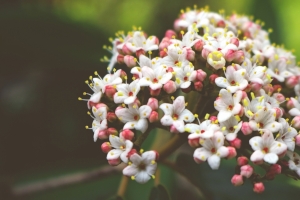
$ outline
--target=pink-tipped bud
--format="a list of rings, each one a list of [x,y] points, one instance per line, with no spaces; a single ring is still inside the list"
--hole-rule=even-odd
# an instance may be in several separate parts
[[[235,140],[229,141],[231,146],[237,149],[240,149],[241,145],[241,140],[238,138],[233,139]]]
[[[102,142],[101,149],[104,153],[108,153],[111,149],[112,150],[111,144],[108,142],[104,142],[103,144]]]
[[[195,52],[190,48],[186,48],[186,53],[187,51],[186,55],[186,59],[189,61],[193,61],[195,58]]]
[[[210,119],[212,123],[216,123],[217,122],[216,119],[217,121],[217,116],[210,116],[209,121]]]
[[[202,91],[203,87],[203,85],[201,81],[198,81],[194,83],[194,89],[197,91]]]
[[[199,139],[200,138],[195,138],[191,139],[188,139],[188,142],[191,147],[195,148],[200,146]]]
[[[235,45],[235,46],[239,47],[239,39],[235,37],[234,37],[230,39],[230,43]]]
[[[274,92],[277,92],[282,90],[282,86],[278,84],[274,85],[273,84],[273,88]]]
[[[108,85],[106,86],[105,87],[105,92],[106,96],[110,97],[108,98],[113,98],[114,94],[117,92],[116,88],[112,85]]]
[[[230,146],[227,147],[228,151],[228,154],[226,158],[229,159],[236,157],[237,153],[235,148]]]
[[[168,67],[166,72],[172,72],[170,73],[174,72],[174,71],[173,67]]]
[[[117,118],[116,114],[113,112],[108,112],[107,115],[107,120],[110,122],[114,122]]]
[[[128,152],[127,157],[129,158],[129,160],[132,155],[137,153],[137,150],[136,149],[132,149]]]
[[[274,93],[273,96],[278,102],[284,102],[285,100],[285,96],[283,94],[279,93]]]
[[[159,112],[153,111],[150,113],[149,120],[149,122],[152,123],[158,121],[159,118],[158,113]]]
[[[238,64],[242,63],[243,62],[245,58],[244,51],[243,50],[239,50],[235,52],[235,59],[233,61]]]
[[[177,36],[175,31],[174,30],[170,30],[170,29],[165,32],[165,37],[170,38],[168,39],[172,39],[174,36],[176,39],[176,35]]]
[[[290,88],[292,88],[296,86],[299,82],[299,76],[293,76],[286,78],[286,82],[285,82],[287,87]]]
[[[133,140],[134,136],[134,132],[129,129],[124,129],[120,134],[120,138],[121,138],[125,140],[131,140],[129,141]]]
[[[292,126],[297,129],[300,129],[300,116],[295,116],[292,121],[293,121],[293,122]]]
[[[139,99],[137,97],[132,104],[132,106],[135,106],[140,107],[141,105],[141,103]]]
[[[262,88],[262,85],[258,83],[254,82],[251,83],[251,88],[253,92],[257,92],[261,90],[260,89]]]
[[[136,58],[130,55],[126,55],[125,57],[124,55],[124,62],[127,66],[127,67],[131,68],[135,66],[136,66],[136,60],[137,62]]]
[[[236,174],[232,177],[231,182],[234,186],[239,186],[243,184],[243,176],[241,175]]]
[[[179,132],[174,125],[171,125],[170,130],[171,133],[179,133]]]
[[[248,178],[253,174],[253,167],[252,167],[249,165],[244,165],[242,166],[241,166],[240,170],[241,170],[240,174],[245,177]]]
[[[203,48],[204,44],[205,44],[203,40],[198,40],[194,45],[195,50],[197,51],[201,51]]]
[[[273,93],[274,91],[274,89],[272,85],[270,84],[268,84],[264,86],[264,90],[268,93]]]
[[[124,109],[124,107],[122,106],[118,106],[115,110],[115,112],[120,109]]]
[[[166,93],[171,94],[175,92],[177,90],[175,82],[171,80],[170,80],[165,84],[164,84],[163,88]]]
[[[164,37],[159,45],[159,49],[160,51],[168,48],[168,47],[171,43],[170,38]]]
[[[107,133],[108,137],[110,135],[116,135],[114,136],[118,135],[118,131],[114,128],[109,128],[107,129]]]
[[[287,108],[290,109],[294,108],[295,106],[295,101],[293,100],[296,100],[292,98],[288,100],[286,104]]]
[[[122,50],[123,54],[127,55],[131,55],[133,52],[128,48],[126,44],[124,44],[122,48]]]
[[[160,57],[162,58],[168,55],[166,51],[165,50],[161,50],[159,53]]]
[[[102,103],[98,103],[93,106],[97,109],[104,107],[108,110],[108,106],[106,104]]]
[[[148,99],[147,105],[151,107],[152,110],[157,110],[158,108],[158,100],[155,98],[152,97]]]
[[[255,183],[253,189],[254,192],[258,193],[262,193],[265,189],[264,184],[261,182],[257,183]]]
[[[242,125],[241,130],[244,135],[248,135],[252,133],[253,130],[251,128],[248,122],[243,122]]]
[[[225,28],[226,26],[226,24],[224,20],[219,20],[216,25],[216,27],[218,27]]]
[[[98,134],[98,138],[102,140],[109,138],[108,137],[107,130],[101,130],[103,131],[99,131]]]
[[[237,158],[237,163],[239,166],[243,166],[248,164],[248,158],[244,156],[241,156]]]
[[[145,55],[145,51],[142,49],[140,49],[136,51],[136,55],[138,59],[141,55]]]
[[[108,160],[109,165],[114,166],[116,166],[120,164],[121,162],[120,158],[115,158],[117,159],[112,159]]]
[[[196,70],[196,80],[203,82],[205,79],[207,75],[206,72],[200,69]]]
[[[219,77],[218,76],[217,74],[213,74],[209,76],[209,80],[211,84],[215,85],[215,79]]]
[[[269,172],[273,173],[277,175],[277,174],[281,174],[281,166],[278,164],[275,164],[271,165],[271,166],[269,170]]]
[[[125,77],[127,77],[127,75],[125,71],[123,70],[121,70],[120,77],[122,80],[125,80]]]
[[[281,117],[282,117],[283,113],[284,112],[280,109],[282,108],[275,108],[276,114],[276,119],[277,119]]]
[[[117,57],[117,61],[119,64],[123,64],[124,62],[124,55],[120,54],[119,53]]]
[[[208,59],[207,58],[210,52],[211,53],[211,51],[209,51],[209,50],[204,48],[201,53],[201,54],[204,59]]]
[[[298,134],[295,138],[295,144],[298,146],[300,146],[300,134]],[[298,117],[299,117],[299,116],[298,115]]]
[[[161,88],[155,89],[157,90],[153,90],[150,88],[149,87],[150,91],[150,95],[153,96],[158,96],[160,94],[161,90]]]
[[[231,49],[228,49],[230,50],[226,50],[228,51],[226,52],[224,57],[227,62],[230,62],[235,59],[235,57],[236,51]]]

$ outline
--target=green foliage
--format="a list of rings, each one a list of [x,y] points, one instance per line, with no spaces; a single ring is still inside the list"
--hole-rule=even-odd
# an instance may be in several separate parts
[[[157,186],[152,188],[151,191],[149,198],[149,200],[170,200],[170,198],[168,192],[164,186],[163,185],[159,185]]]

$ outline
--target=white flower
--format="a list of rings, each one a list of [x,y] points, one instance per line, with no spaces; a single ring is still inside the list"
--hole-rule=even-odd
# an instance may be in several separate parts
[[[235,118],[237,117],[232,116],[227,120],[223,122],[220,123],[220,127],[227,140],[230,141],[234,140],[237,136],[237,134],[241,128],[242,126],[242,121],[238,122],[239,121]]]
[[[194,71],[194,67],[191,62],[181,68],[175,70],[176,79],[175,82],[176,86],[185,89],[183,88],[188,88],[191,84],[191,82],[195,80],[196,76],[196,71]]]
[[[93,137],[95,142],[97,141],[98,137],[98,133],[107,129],[107,118],[106,120],[107,114],[107,108],[105,107],[101,107],[97,109],[98,108],[94,107],[92,109],[93,114],[95,117],[92,124],[92,129],[94,133],[94,135]]]
[[[119,91],[114,94],[114,102],[116,103],[120,103],[131,104],[135,101],[136,97],[136,96],[140,90],[140,87],[139,80],[134,80],[136,81],[133,81],[129,84],[120,84],[116,86],[117,91]]]
[[[156,37],[155,36],[151,36],[146,39],[146,38],[143,32],[139,31],[135,31],[133,34],[131,39],[125,45],[131,50],[129,51],[135,52],[139,50],[150,51],[159,49],[157,43],[158,41]]]
[[[162,125],[166,126],[170,126],[172,125],[180,132],[184,132],[184,121],[186,122],[190,122],[194,121],[195,118],[193,114],[187,109],[185,109],[185,101],[183,96],[179,96],[174,100],[173,104],[165,103],[161,104],[159,108],[163,110],[165,115],[161,118],[161,121]]]
[[[222,53],[218,51],[214,51],[210,53],[209,53],[207,58],[207,62],[214,68],[216,69],[220,69],[224,67],[226,63],[226,60],[224,58]]]
[[[300,114],[300,103],[295,98],[291,98],[291,100],[293,103],[293,104],[295,107],[289,110],[289,114],[293,116],[299,116]]]
[[[141,68],[142,73],[142,77],[139,82],[140,86],[149,86],[152,90],[156,90],[160,88],[162,88],[163,84],[164,84],[169,81],[172,77],[172,73],[170,72],[166,72],[166,68],[165,68],[162,66],[158,68],[155,69],[155,70],[149,67],[145,66]]]
[[[115,112],[120,121],[121,121],[124,123],[126,123],[123,128],[124,129],[134,129],[142,131],[140,132],[144,132],[146,131],[148,127],[148,123],[147,119],[149,116],[152,110],[150,106],[144,105],[139,108],[135,105],[129,105],[128,108],[120,108],[115,111],[117,112]]]
[[[217,131],[212,138],[204,139],[200,139],[200,144],[204,147],[198,148],[196,149],[193,156],[198,160],[201,161],[208,161],[208,163],[213,170],[215,170],[219,168],[221,158],[228,156],[229,151],[227,150],[229,149],[222,145],[224,145],[224,136],[221,131]]]
[[[287,154],[290,159],[288,163],[289,163],[289,168],[294,171],[298,174],[299,177],[300,175],[300,156],[295,152],[288,151]]]
[[[111,150],[110,150],[107,155],[107,160],[112,160],[121,158],[121,160],[125,163],[129,162],[128,161],[128,157],[127,156],[128,154],[131,150],[133,146],[133,143],[129,140],[123,140],[123,139],[113,135],[110,135],[109,138],[110,143],[113,148],[116,148]]]
[[[283,143],[274,140],[274,136],[273,136],[272,132],[268,131],[269,130],[264,130],[264,134],[260,137],[261,136],[256,136],[250,139],[249,142],[251,146],[254,151],[251,156],[250,158],[252,162],[260,162],[264,160],[264,161],[268,163],[273,164],[277,163],[278,159],[278,155],[284,154],[287,149],[287,146]]]
[[[200,121],[199,120],[199,125],[190,123],[185,125],[185,131],[192,133],[188,136],[188,139],[203,138],[211,138],[214,134],[215,132],[220,130],[219,126],[211,123],[211,120],[204,120],[200,125]]]
[[[276,111],[272,109],[267,109],[269,108],[265,107],[256,112],[253,116],[249,122],[249,124],[252,130],[256,131],[261,129],[265,129],[275,132],[277,131],[282,127],[281,124],[275,121],[276,113]]]
[[[167,66],[170,67],[172,67],[176,69],[188,64],[190,62],[186,59],[187,53],[187,52],[186,48],[182,48],[180,45],[180,43],[174,43],[170,45],[169,44],[167,52],[167,56],[166,56],[162,59],[162,63]]]
[[[134,180],[135,180],[139,183],[145,183],[151,179],[152,176],[153,178],[157,167],[157,163],[155,162],[156,158],[156,153],[153,151],[146,151],[148,152],[144,152],[141,156],[137,154],[136,153],[131,156],[130,157],[130,161],[133,163],[130,163],[127,167],[123,169],[123,174],[127,176],[129,176]]]
[[[294,137],[298,134],[297,133],[296,129],[290,126],[285,119],[281,118],[278,120],[282,127],[279,131],[279,132],[276,136],[276,140],[280,142],[285,143],[287,146],[288,150],[293,151],[294,151],[295,147],[295,141]]]
[[[231,116],[236,115],[241,111],[242,107],[240,103],[242,97],[242,93],[241,91],[237,91],[232,97],[232,95],[229,91],[225,89],[221,89],[218,97],[214,104],[215,109],[219,111],[218,115],[217,117],[219,122],[223,122],[230,118]]]
[[[286,79],[285,78],[289,77],[293,75],[291,72],[287,71],[287,63],[286,59],[280,58],[279,59],[278,55],[275,55],[274,58],[270,59],[268,66],[267,73],[272,77],[276,78],[278,81],[282,82]]]

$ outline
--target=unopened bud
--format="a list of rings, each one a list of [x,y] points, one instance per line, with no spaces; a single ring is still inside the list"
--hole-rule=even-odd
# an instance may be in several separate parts
[[[217,74],[213,74],[209,76],[209,80],[211,84],[215,85],[215,79],[219,77],[218,76]]]
[[[148,99],[147,105],[151,107],[152,110],[157,110],[158,108],[158,100],[155,98],[152,97]]]
[[[116,166],[120,164],[121,162],[120,158],[115,158],[117,159],[112,159],[108,160],[109,165],[114,166]]]
[[[244,135],[248,135],[252,133],[253,130],[251,128],[248,122],[243,122],[242,125],[241,130]]]
[[[140,49],[136,51],[136,55],[138,59],[141,55],[145,55],[145,51],[142,49]]]
[[[262,193],[265,189],[264,184],[261,182],[257,183],[255,183],[253,189],[254,192],[258,193]]]
[[[125,57],[124,55],[124,62],[127,66],[127,67],[131,68],[135,66],[136,66],[136,58],[130,55],[126,55]]]
[[[165,37],[171,39],[172,39],[172,38],[177,36],[175,31],[174,30],[170,30],[170,29],[165,32]]]
[[[292,88],[296,86],[299,82],[299,76],[291,76],[287,78],[286,77],[286,82],[285,82],[287,87],[290,88]]]
[[[188,139],[188,142],[191,147],[196,148],[200,146],[199,139],[200,138],[195,138],[191,139]]]
[[[120,64],[124,63],[124,55],[120,54],[118,54],[117,58],[117,62]]]
[[[241,146],[241,140],[238,138],[233,139],[235,140],[229,141],[231,146],[237,148],[235,149],[239,149]]]
[[[240,156],[239,158],[238,156],[237,163],[239,166],[247,165],[248,163],[248,158],[244,156]]]
[[[239,186],[243,184],[243,176],[241,175],[236,174],[232,177],[231,182],[234,186]]]
[[[134,136],[134,132],[129,129],[125,129],[121,132],[120,133],[120,138],[121,138],[125,140],[131,140],[129,141],[133,140]]]
[[[108,128],[107,130],[107,134],[110,135],[118,135],[118,131],[114,128]]]
[[[108,112],[107,115],[107,120],[110,122],[114,122],[117,118],[116,114],[113,112]]]
[[[205,79],[207,75],[206,72],[202,71],[204,70],[199,69],[197,70],[196,71],[196,80],[203,82]]]
[[[252,167],[249,165],[243,165],[242,167],[241,165],[241,169],[240,167],[241,170],[240,174],[245,177],[248,178],[253,174],[253,167]]]
[[[170,94],[174,93],[177,89],[175,82],[171,80],[170,80],[165,84],[164,84],[163,88],[166,93]]]
[[[227,147],[228,151],[228,154],[226,158],[229,159],[236,157],[237,153],[235,148],[230,146]]]
[[[111,144],[108,142],[104,142],[103,144],[102,142],[101,149],[104,153],[108,153],[111,149],[112,150]]]
[[[157,112],[156,111],[152,111],[150,114],[149,118],[148,118],[150,123],[152,123],[158,121],[159,117]]]
[[[107,97],[112,98],[113,98],[114,95],[117,91],[115,87],[111,85],[107,85],[106,87],[105,85],[105,93]]]

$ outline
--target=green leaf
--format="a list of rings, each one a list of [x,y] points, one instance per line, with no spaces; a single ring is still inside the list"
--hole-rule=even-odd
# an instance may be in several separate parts
[[[149,199],[150,200],[170,200],[170,199],[167,189],[162,185],[158,185],[157,187],[153,187],[150,194]]]
[[[123,200],[123,198],[119,196],[115,195],[110,197],[106,200]]]

